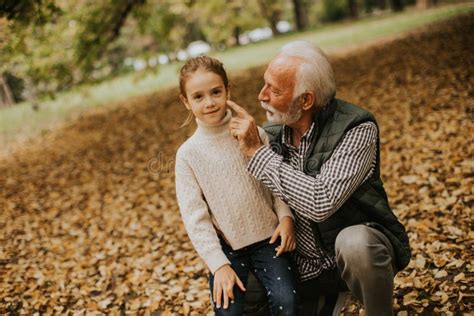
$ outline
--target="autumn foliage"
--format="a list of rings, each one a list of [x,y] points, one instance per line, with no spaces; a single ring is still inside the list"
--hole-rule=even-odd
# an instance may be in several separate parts
[[[197,315],[210,314],[207,270],[192,247],[182,225],[174,195],[173,161],[176,148],[192,133],[193,127],[178,128],[186,116],[186,110],[178,101],[177,88],[133,99],[86,114],[0,161],[0,314],[52,313],[73,315],[88,312],[169,315]],[[474,59],[472,54],[474,17],[471,13],[406,36],[331,57],[338,83],[338,97],[363,106],[375,114],[380,124],[382,172],[391,204],[409,233],[413,256],[408,268],[397,275],[393,307],[399,315],[434,314],[458,315],[472,310],[473,259],[472,254],[473,153]],[[231,76],[234,100],[247,108],[263,123],[264,115],[255,98],[262,85],[263,66]],[[352,299],[345,308],[346,314],[359,314],[360,305]]]

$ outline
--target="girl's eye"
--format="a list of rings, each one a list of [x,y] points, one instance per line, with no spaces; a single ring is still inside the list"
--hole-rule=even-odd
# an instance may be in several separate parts
[[[202,96],[200,95],[196,95],[192,98],[195,100],[198,100],[202,98]]]
[[[220,95],[221,94],[221,90],[217,90],[212,93],[215,95]]]

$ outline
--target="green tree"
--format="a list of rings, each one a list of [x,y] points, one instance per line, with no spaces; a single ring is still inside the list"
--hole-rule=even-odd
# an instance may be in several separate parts
[[[231,0],[227,1],[219,0],[211,0],[209,1],[202,1],[199,6],[196,6],[195,11],[199,17],[199,23],[206,36],[207,41],[214,45],[222,45],[231,46],[240,44],[239,37],[245,31],[264,25],[265,21],[261,18],[258,3],[241,0]]]
[[[322,1],[323,7],[323,13],[322,20],[325,21],[334,21],[342,19],[346,17],[347,15],[347,5],[346,0],[324,0]]]
[[[279,32],[276,26],[281,17],[285,7],[283,1],[279,0],[258,0],[259,5],[261,14],[263,18],[267,21],[272,31],[272,34],[275,36],[279,34]]]
[[[82,10],[81,21],[82,19],[81,30],[77,33],[76,48],[76,56],[79,64],[86,74],[91,73],[95,67],[101,60],[108,46],[118,38],[128,16],[132,13],[135,8],[144,4],[146,0],[133,0],[113,1],[108,1],[93,5],[97,1],[90,1],[90,4]]]

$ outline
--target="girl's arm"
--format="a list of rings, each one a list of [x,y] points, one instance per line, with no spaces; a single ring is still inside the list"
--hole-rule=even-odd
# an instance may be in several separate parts
[[[226,264],[230,264],[221,247],[220,242],[210,216],[208,206],[203,197],[202,191],[189,164],[187,162],[181,150],[179,150],[176,157],[175,178],[177,199],[182,218],[189,237],[194,247],[198,253],[204,260],[213,275],[217,269]]]

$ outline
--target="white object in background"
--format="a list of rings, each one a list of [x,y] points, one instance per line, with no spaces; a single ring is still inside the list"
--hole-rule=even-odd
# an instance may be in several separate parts
[[[183,61],[187,59],[188,58],[188,54],[183,50],[179,50],[177,53],[177,58],[179,61]]]
[[[287,21],[281,20],[283,21],[279,21],[276,25],[277,30],[281,33],[286,33],[290,31],[291,29],[291,24]]]
[[[207,54],[210,52],[211,48],[209,44],[201,40],[197,41],[195,41],[190,43],[187,48],[187,52],[190,57],[194,57]]]

